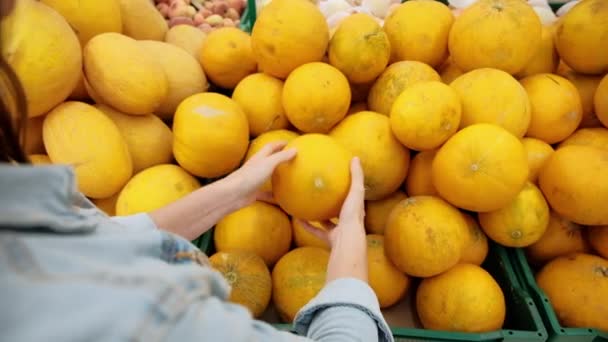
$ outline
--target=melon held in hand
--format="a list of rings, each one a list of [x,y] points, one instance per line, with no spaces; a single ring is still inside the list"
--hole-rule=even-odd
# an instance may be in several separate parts
[[[287,213],[297,218],[310,221],[319,221],[328,220],[338,216],[342,205],[350,186],[350,162],[353,157],[351,153],[332,138],[321,134],[306,134],[291,140],[284,149],[296,148],[297,154],[295,158],[278,166],[272,177],[272,187],[275,200]]]

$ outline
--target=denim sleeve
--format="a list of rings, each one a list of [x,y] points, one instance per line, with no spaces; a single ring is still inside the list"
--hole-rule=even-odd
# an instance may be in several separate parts
[[[209,298],[199,303],[193,303],[188,310],[176,324],[168,336],[167,341],[182,340],[229,341],[317,341],[321,342],[336,341],[370,341],[393,341],[389,329],[381,315],[376,297],[367,284],[356,279],[340,279],[329,284],[306,306],[301,310],[296,320],[295,325],[298,335],[278,330],[265,322],[254,320],[246,309],[241,306],[225,302],[216,298]]]

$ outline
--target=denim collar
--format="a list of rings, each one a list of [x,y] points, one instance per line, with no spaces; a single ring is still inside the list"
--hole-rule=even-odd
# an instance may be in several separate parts
[[[94,231],[101,214],[88,199],[78,192],[73,169],[67,166],[52,165],[46,166],[19,165],[0,163],[0,229],[39,231],[48,231],[60,233],[81,233]]]

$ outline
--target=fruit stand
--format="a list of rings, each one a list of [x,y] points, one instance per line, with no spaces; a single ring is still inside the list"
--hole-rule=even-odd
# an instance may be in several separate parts
[[[587,342],[608,341],[608,25],[608,1],[480,0],[268,0],[121,0],[83,1],[78,5],[59,0],[18,0],[14,13],[2,20],[2,54],[23,84],[28,103],[27,152],[33,164],[74,164],[80,191],[109,216],[123,216],[154,211],[234,172],[268,143],[282,141],[299,152],[294,160],[280,165],[260,190],[272,194],[272,200],[259,200],[220,219],[213,228],[192,241],[234,287],[230,300],[246,306],[254,317],[288,331],[296,312],[324,286],[330,245],[298,223],[300,218],[323,231],[338,218],[351,182],[349,163],[353,156],[360,157],[365,179],[365,219],[369,280],[396,341],[514,341]]]

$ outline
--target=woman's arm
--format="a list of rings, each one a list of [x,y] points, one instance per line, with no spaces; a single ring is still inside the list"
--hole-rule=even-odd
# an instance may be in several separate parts
[[[295,150],[282,150],[286,143],[275,143],[266,145],[240,168],[225,178],[203,187],[192,193],[164,207],[150,213],[150,217],[159,228],[176,234],[188,239],[193,240],[213,227],[221,218],[230,213],[248,205],[259,199],[268,199],[271,195],[257,192],[258,190],[271,175],[276,167],[281,163],[291,159],[297,154]]]

